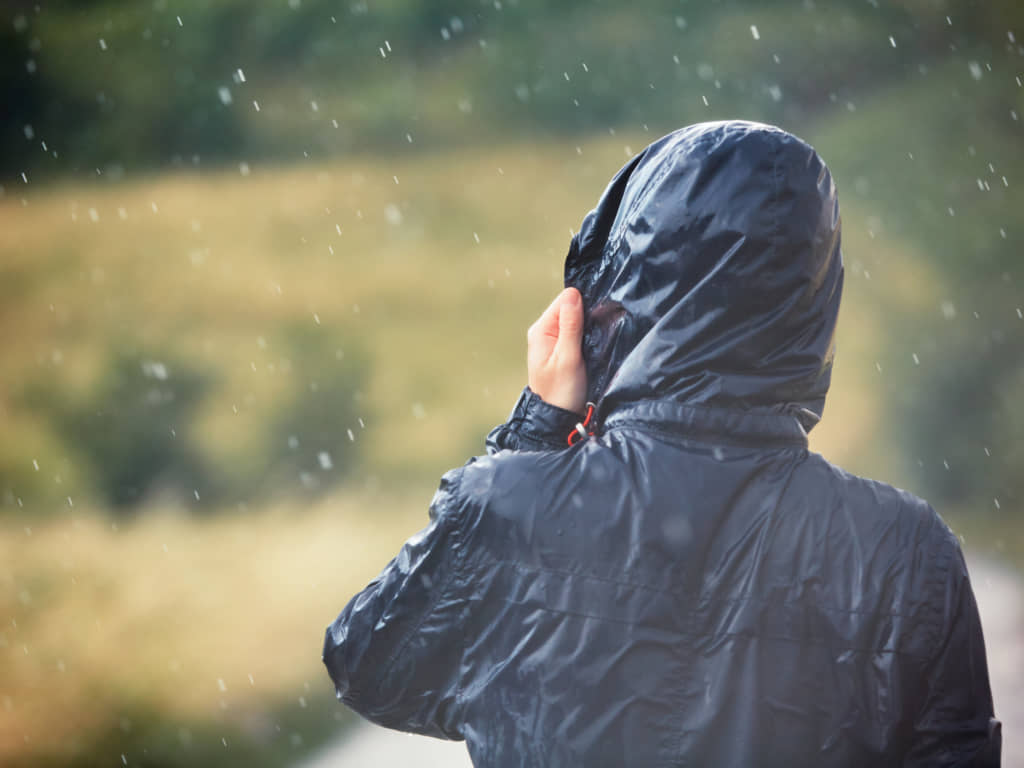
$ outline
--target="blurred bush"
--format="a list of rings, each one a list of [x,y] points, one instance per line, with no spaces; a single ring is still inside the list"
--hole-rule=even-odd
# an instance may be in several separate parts
[[[795,2],[684,3],[650,0],[620,7],[594,2],[446,0],[438,3],[311,0],[248,2],[244,0],[186,0],[139,3],[96,0],[14,8],[2,28],[0,96],[8,109],[0,165],[7,173],[120,172],[174,163],[188,165],[263,157],[292,158],[372,147],[426,146],[484,140],[509,131],[575,133],[648,125],[669,129],[706,103],[772,121],[806,119],[858,95],[908,77],[954,50],[983,60],[1000,52],[1001,41],[1024,17],[1024,11],[1013,2],[955,4],[948,0],[897,3]]]
[[[285,340],[289,355],[284,362],[286,373],[292,378],[292,385],[280,404],[269,416],[261,460],[264,465],[257,487],[269,496],[294,493],[315,494],[330,488],[349,473],[358,460],[357,435],[364,427],[361,389],[367,369],[363,356],[353,347],[343,348],[335,343],[336,336],[305,325],[296,325],[286,330]]]
[[[90,484],[114,513],[124,514],[157,490],[173,491],[183,499],[188,495],[199,499],[209,486],[206,467],[190,434],[193,411],[209,387],[209,379],[181,363],[169,362],[161,355],[148,355],[120,347],[113,355],[99,381],[84,396],[77,398],[61,394],[51,388],[37,388],[30,395],[30,402],[47,413],[53,429],[72,453],[78,455]]]
[[[59,483],[59,496],[90,496],[121,516],[135,514],[143,503],[158,500],[207,512],[231,508],[231,504],[298,493],[308,495],[326,491],[345,478],[359,459],[355,436],[363,422],[356,410],[366,369],[364,360],[354,348],[346,356],[341,348],[326,341],[335,335],[313,333],[297,326],[285,331],[280,366],[288,382],[259,413],[258,441],[232,440],[226,452],[210,451],[197,424],[197,413],[217,384],[215,371],[191,365],[161,349],[141,350],[130,344],[114,343],[100,375],[84,392],[68,391],[49,378],[29,384],[22,397],[25,406],[41,416],[61,445],[57,456],[72,456]],[[10,496],[14,488],[53,500],[55,489],[34,481],[26,467],[20,472],[10,465],[0,468],[0,479]]]

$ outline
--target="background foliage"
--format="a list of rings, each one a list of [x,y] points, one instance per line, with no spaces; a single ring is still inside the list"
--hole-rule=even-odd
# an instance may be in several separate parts
[[[735,117],[775,122],[812,142],[834,170],[843,207],[847,277],[834,388],[813,445],[850,468],[912,489],[940,508],[974,547],[1020,563],[1024,362],[1020,211],[1024,209],[1024,7],[1013,0],[703,0],[587,1],[235,0],[8,2],[0,13],[0,517],[0,639],[0,758],[5,764],[279,764],[326,737],[341,715],[317,669],[321,628],[418,525],[439,473],[481,451],[483,434],[506,414],[523,382],[523,330],[557,290],[568,237],[616,169],[645,144],[681,124]]]

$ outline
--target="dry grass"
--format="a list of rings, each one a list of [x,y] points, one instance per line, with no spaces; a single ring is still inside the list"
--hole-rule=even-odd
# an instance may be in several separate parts
[[[0,613],[6,620],[0,635],[0,764],[25,755],[74,757],[78,747],[88,749],[90,735],[118,729],[120,721],[156,712],[168,721],[224,723],[227,732],[242,729],[285,700],[313,699],[325,689],[319,657],[324,628],[349,598],[377,572],[406,536],[426,523],[424,508],[395,497],[341,496],[305,510],[285,507],[200,521],[166,509],[132,524],[117,528],[92,511],[32,528],[8,524],[0,531]]]

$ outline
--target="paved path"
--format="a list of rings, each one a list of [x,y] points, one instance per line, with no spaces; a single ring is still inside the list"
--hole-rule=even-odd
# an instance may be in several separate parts
[[[1003,723],[1003,768],[1024,768],[1024,686],[1024,583],[1019,575],[1009,568],[981,560],[971,560],[970,565],[972,581],[984,627],[996,713]],[[354,727],[343,737],[296,768],[385,768],[415,766],[419,768],[470,768],[470,762],[463,744],[403,734],[364,723]]]
[[[972,583],[982,620],[996,714],[1003,724],[1003,768],[1024,768],[1024,583],[1018,573],[1006,567],[979,560],[969,560]]]

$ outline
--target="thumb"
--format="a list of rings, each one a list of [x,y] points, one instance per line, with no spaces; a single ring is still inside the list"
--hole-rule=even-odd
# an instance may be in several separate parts
[[[555,352],[564,359],[571,360],[581,354],[584,319],[582,296],[576,288],[567,288],[560,298],[558,320],[559,332]]]

